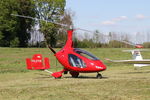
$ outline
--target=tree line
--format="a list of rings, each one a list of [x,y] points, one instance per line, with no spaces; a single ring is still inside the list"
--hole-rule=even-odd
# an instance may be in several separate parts
[[[135,45],[139,44],[143,46],[145,48],[150,48],[150,41],[149,43],[150,39],[149,39],[150,34],[149,32],[145,33],[139,33],[139,32],[134,35],[132,33],[132,35],[128,33],[116,32],[109,32],[106,36],[106,33],[99,32],[97,29],[93,34],[92,37],[90,34],[86,33],[83,34],[86,34],[82,37],[83,36],[76,36],[74,40],[75,42],[75,46],[81,48],[79,47],[86,48],[131,48],[135,47]],[[133,42],[133,39],[135,39],[136,43]],[[82,39],[77,38],[79,37],[82,38]],[[140,34],[140,38],[139,36]],[[91,38],[88,38],[89,37]]]
[[[49,44],[53,47],[60,47],[64,46],[67,36],[66,30],[73,26],[73,19],[74,13],[70,10],[66,10],[65,8],[66,4],[66,0],[1,0],[0,3],[0,47],[46,47],[47,44]],[[130,42],[130,37],[128,34],[122,33],[124,34],[119,34],[115,32],[111,32],[106,36],[102,33],[97,30],[91,34],[94,34],[90,37],[87,33],[83,33],[85,34],[82,39],[78,39],[83,36],[78,36],[76,35],[74,39],[74,45],[75,47],[84,48],[92,48],[105,47],[124,48],[128,48],[133,47],[133,46],[126,44],[120,41],[125,41]],[[14,14],[33,17],[34,18],[38,18],[43,20],[40,20],[40,21],[31,19],[13,16],[11,15]],[[150,42],[140,42],[144,45],[142,46],[149,48],[150,46]],[[62,26],[54,23],[59,23],[67,25],[67,27]],[[147,34],[147,40],[150,40],[149,38],[150,34],[148,32]],[[139,33],[137,33],[137,38],[139,35]],[[141,40],[143,39],[138,39]]]

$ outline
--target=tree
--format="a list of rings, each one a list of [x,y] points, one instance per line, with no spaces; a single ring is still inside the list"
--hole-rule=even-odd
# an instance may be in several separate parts
[[[30,38],[30,32],[29,32],[31,27],[33,23],[33,20],[22,18],[11,16],[11,14],[17,14],[29,16],[33,16],[34,18],[35,12],[34,8],[34,4],[33,0],[1,0],[0,3],[0,26],[0,46],[11,46],[12,43],[14,47],[15,46],[26,47]],[[15,43],[17,44],[14,44]]]
[[[1,0],[0,3],[0,46],[10,46],[10,41],[11,43],[12,39],[13,41],[16,35],[16,31],[14,30],[16,30],[15,26],[17,22],[18,21],[16,21],[13,19],[12,18],[10,15],[13,11],[12,9],[15,4],[16,6],[15,0]]]
[[[17,20],[18,18],[19,27],[17,31],[17,37],[18,37],[20,42],[19,46],[22,47],[26,47],[28,46],[28,42],[30,39],[30,32],[31,28],[34,24],[34,20],[30,19],[27,19],[18,17]],[[36,12],[35,11],[35,4],[34,0],[17,0],[18,3],[17,8],[17,14],[26,16],[30,16],[35,17]]]
[[[59,31],[57,31],[60,26],[56,24],[54,24],[54,23],[58,23],[59,22],[61,18],[64,13],[64,9],[66,2],[65,0],[37,0],[36,4],[36,8],[37,14],[40,19],[47,20],[53,22],[53,23],[45,22],[44,21],[40,21],[40,28],[42,33],[43,33],[46,40],[46,43],[51,45],[53,48],[56,44],[57,38],[57,32]]]

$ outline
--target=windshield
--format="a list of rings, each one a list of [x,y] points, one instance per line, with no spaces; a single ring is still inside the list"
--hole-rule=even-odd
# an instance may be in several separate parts
[[[74,51],[82,56],[83,56],[90,59],[95,60],[99,60],[99,59],[90,53],[86,51],[82,50],[78,48],[75,48]]]

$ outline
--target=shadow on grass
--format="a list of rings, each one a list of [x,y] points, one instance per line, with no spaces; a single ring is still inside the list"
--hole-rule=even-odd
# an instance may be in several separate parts
[[[50,78],[54,78],[50,75],[39,73],[33,73],[37,75],[39,75],[35,78],[37,79]]]
[[[80,76],[76,78],[75,78],[71,76],[67,76],[63,78],[68,78],[72,79],[70,78],[77,79],[99,79],[97,77],[87,76]],[[108,79],[108,77],[103,77],[100,79]]]
[[[99,79],[95,76],[96,77],[90,76],[84,76],[80,75],[79,77],[75,78],[71,76],[66,76],[64,74],[62,78],[55,78],[57,79],[61,79],[66,78],[70,79],[68,78],[73,79]],[[38,77],[36,77],[36,79],[49,78],[54,78],[55,79],[53,76],[45,74],[39,73],[33,73],[38,75]],[[108,79],[108,77],[104,77],[104,76],[100,79]]]

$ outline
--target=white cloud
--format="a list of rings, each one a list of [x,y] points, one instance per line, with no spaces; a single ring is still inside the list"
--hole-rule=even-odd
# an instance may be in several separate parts
[[[119,21],[126,20],[127,18],[127,16],[121,16],[119,17],[111,19],[116,22]]]
[[[102,25],[114,25],[116,23],[113,21],[104,21],[103,20]]]
[[[124,20],[128,19],[127,16],[119,16],[121,17],[114,18],[110,20],[104,21],[100,24],[104,25],[115,25],[116,23],[121,21]]]
[[[120,16],[121,19],[127,19],[129,17],[125,16]]]
[[[142,14],[139,14],[135,16],[137,17],[135,18],[140,19],[144,19],[148,17]]]

